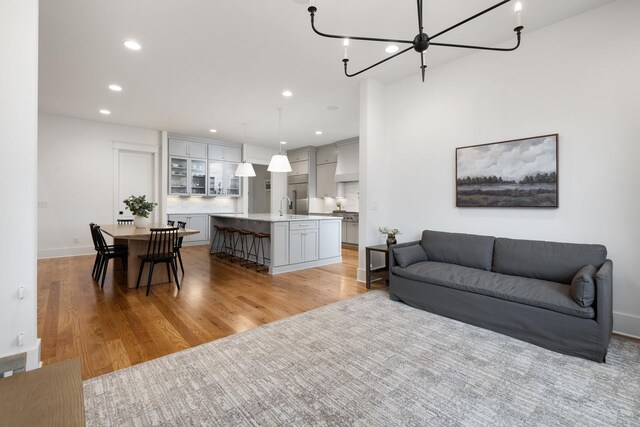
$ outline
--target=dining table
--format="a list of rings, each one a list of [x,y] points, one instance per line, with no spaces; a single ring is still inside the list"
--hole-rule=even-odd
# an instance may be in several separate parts
[[[112,224],[100,225],[100,230],[107,235],[112,237],[115,245],[122,245],[128,247],[127,268],[126,275],[128,288],[135,288],[141,263],[140,256],[147,254],[148,247],[151,234],[151,229],[156,228],[166,229],[171,227],[163,223],[152,223],[144,228],[137,228],[132,224]],[[152,284],[165,283],[170,281],[165,268],[156,268],[153,273]],[[184,237],[200,233],[195,229],[178,228],[178,237]],[[145,263],[142,277],[146,278],[148,274],[149,263]],[[119,260],[115,260],[114,265],[115,270],[124,268]]]

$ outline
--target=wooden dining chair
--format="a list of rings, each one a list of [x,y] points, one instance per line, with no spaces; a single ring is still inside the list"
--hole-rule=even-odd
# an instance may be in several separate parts
[[[171,228],[151,228],[149,241],[146,255],[139,255],[141,262],[136,287],[139,288],[145,263],[150,263],[147,284],[146,296],[149,296],[150,292],[154,268],[156,264],[162,263],[166,264],[168,278],[171,282],[171,272],[172,270],[176,285],[179,291],[180,289],[177,273],[175,244],[178,236],[178,227]]]
[[[117,224],[120,225],[126,225],[133,224],[133,219],[117,219]]]
[[[173,220],[169,220],[167,221],[167,225],[170,225],[168,226],[174,227],[175,225],[175,221]]]
[[[175,247],[176,255],[180,264],[181,269],[183,276],[185,272],[182,259],[181,256],[181,250],[183,243],[184,236],[178,236],[176,240]],[[186,227],[186,222],[180,221],[177,222],[179,230],[180,229],[184,230]]]
[[[100,259],[97,277],[99,278],[102,272],[101,288],[103,288],[109,261],[110,259],[120,258],[126,271],[127,265],[128,252],[126,247],[119,245],[107,245],[106,241],[98,225],[93,225],[93,231],[98,247]]]

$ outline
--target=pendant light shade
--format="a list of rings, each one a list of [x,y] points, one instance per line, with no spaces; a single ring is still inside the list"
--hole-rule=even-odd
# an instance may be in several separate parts
[[[292,170],[287,155],[278,154],[272,156],[270,163],[267,170],[270,172],[291,172]]]
[[[238,166],[235,172],[235,177],[255,177],[256,175],[252,163],[247,163],[244,159]],[[244,122],[244,141],[246,147],[247,141],[247,126]]]
[[[291,172],[292,169],[287,156],[282,154],[282,112],[281,108],[278,109],[279,121],[279,154],[272,156],[270,163],[267,170],[270,172]]]
[[[243,163],[238,164],[238,166],[235,172],[235,176],[240,177],[255,177],[256,175],[255,171],[252,164],[245,161],[241,162]]]

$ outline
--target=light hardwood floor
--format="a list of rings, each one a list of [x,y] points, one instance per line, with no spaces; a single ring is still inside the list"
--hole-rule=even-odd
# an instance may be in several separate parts
[[[115,272],[110,265],[103,291],[91,278],[94,256],[83,256],[43,260],[38,261],[38,333],[42,340],[41,356],[44,364],[75,358],[81,359],[83,380],[188,348],[334,302],[350,298],[366,291],[364,284],[356,282],[357,250],[343,249],[343,263],[334,265],[274,276],[255,272],[209,255],[207,246],[183,248],[186,274],[181,281],[181,292],[172,284],[153,285],[150,297],[145,297],[145,289],[126,289],[124,272]]]

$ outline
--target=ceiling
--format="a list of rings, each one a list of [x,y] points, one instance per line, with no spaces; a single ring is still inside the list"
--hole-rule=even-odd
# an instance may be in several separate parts
[[[307,145],[321,145],[358,135],[359,107],[359,82],[368,76],[387,83],[413,75],[419,87],[419,55],[412,51],[356,78],[345,78],[342,69],[342,41],[317,37],[310,28],[307,0],[108,0],[40,0],[40,111],[55,114],[237,142],[243,142],[243,122],[248,125],[248,143],[278,147],[277,107],[282,106],[284,135],[289,148]],[[411,39],[417,34],[416,5],[414,1],[317,0],[316,24],[321,31],[367,36]],[[492,45],[514,39],[513,4],[508,4],[441,37],[440,42]],[[523,0],[523,46],[526,50],[527,33],[611,1],[604,0]],[[494,4],[498,0],[424,0],[425,32],[432,34]],[[351,70],[360,69],[387,56],[384,43],[352,42],[349,52]],[[433,47],[427,51],[427,66],[433,67],[475,51]],[[142,50],[134,52],[124,48],[123,41],[133,38],[142,44]],[[125,89],[119,93],[112,92],[106,87],[114,82]],[[294,92],[292,97],[284,98],[281,94],[286,88]],[[97,111],[103,107],[113,113],[104,117]],[[509,53],[478,52],[482,55],[505,55]],[[210,127],[219,130],[216,134],[209,133]]]

